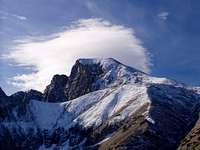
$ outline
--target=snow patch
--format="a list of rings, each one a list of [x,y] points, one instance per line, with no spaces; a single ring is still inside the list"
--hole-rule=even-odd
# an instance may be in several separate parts
[[[151,117],[147,116],[146,115],[145,119],[152,124],[155,124],[155,122]]]

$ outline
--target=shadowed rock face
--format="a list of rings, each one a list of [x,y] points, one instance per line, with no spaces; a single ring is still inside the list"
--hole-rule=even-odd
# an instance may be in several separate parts
[[[99,89],[99,88],[98,84],[94,84],[100,77],[100,75],[104,72],[99,64],[83,64],[79,62],[79,60],[78,59],[72,69],[70,76],[68,77],[65,75],[55,75],[52,80],[51,82],[46,88],[44,92],[44,101],[53,102],[63,102],[65,101],[74,99],[80,96]]]
[[[10,102],[9,103],[9,98],[8,97],[0,87],[0,120],[1,122],[1,118],[5,116],[7,114],[6,109],[6,108]]]
[[[88,93],[99,89],[98,85],[96,84],[95,86],[94,84],[100,77],[100,76],[103,72],[102,67],[101,69],[100,64],[83,64],[78,61],[80,60],[77,60],[75,65],[73,66],[69,79],[69,81],[65,88],[65,93],[68,99],[70,100],[76,98],[80,96]]]
[[[199,117],[195,125],[192,129],[182,140],[178,148],[178,150],[199,150],[200,148],[200,119]]]
[[[65,75],[55,75],[51,81],[51,82],[46,88],[44,92],[44,97],[45,101],[50,102],[63,102],[68,100],[68,99],[64,92],[65,87],[69,80],[67,76]]]
[[[7,97],[7,96],[1,88],[0,86],[0,98],[4,98]]]
[[[33,99],[40,101],[44,100],[43,99],[43,94],[40,92],[36,90],[31,89],[31,90],[25,92],[21,91],[18,92],[11,95],[9,98],[13,101],[17,103],[24,102],[28,102],[30,100],[35,100]]]
[[[43,97],[43,94],[40,92],[36,90],[30,89],[32,90],[27,91],[25,95],[25,99],[30,100],[35,100],[33,99],[37,100],[42,101]]]
[[[19,119],[19,118],[23,120],[23,119],[27,114],[27,105],[28,105],[30,100],[35,100],[42,101],[43,97],[42,98],[42,93],[38,91],[34,90],[30,90],[25,92],[21,91],[11,95],[12,96],[7,96],[3,98],[0,98],[0,120],[15,120]]]
[[[195,123],[198,117],[199,108],[199,102],[200,98],[199,95],[193,92],[181,87],[175,87],[171,85],[157,84],[152,84],[148,89],[148,94],[151,101],[151,105],[150,109],[149,114],[151,117],[155,122],[155,124],[150,127],[151,131],[153,131],[154,135],[157,139],[155,139],[154,144],[155,146],[156,144],[156,140],[160,142],[160,149],[175,149],[177,148],[179,143],[186,133],[191,130],[192,127]]]

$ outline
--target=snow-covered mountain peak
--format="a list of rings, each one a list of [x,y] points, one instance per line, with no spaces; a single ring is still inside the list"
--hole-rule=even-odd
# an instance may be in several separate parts
[[[118,67],[121,68],[127,69],[127,71],[136,72],[134,71],[142,72],[136,69],[123,64],[120,62],[112,58],[85,58],[87,59],[81,58],[80,60],[79,58],[76,62],[76,63],[80,63],[80,64],[88,66],[97,65],[103,69],[104,71],[108,71],[117,69]]]
[[[72,69],[70,76],[62,75],[55,75],[50,83],[47,87],[44,93],[33,90],[25,92],[19,92],[10,96],[6,96],[0,88],[0,149],[66,149],[64,150],[73,149],[115,149],[119,146],[125,145],[129,149],[157,149],[157,144],[162,149],[175,149],[180,140],[191,127],[191,125],[195,120],[199,112],[200,98],[199,94],[194,89],[190,89],[170,79],[154,77],[127,66],[111,58],[106,59],[78,59]],[[13,142],[12,146],[9,141]]]
[[[110,64],[122,64],[116,60],[112,58],[81,58],[76,61],[84,65],[99,64],[105,64],[103,63]]]
[[[101,87],[108,87],[115,86],[121,84],[127,83],[127,82],[135,84],[150,84],[154,83],[167,84],[177,86],[182,86],[182,84],[177,82],[173,80],[168,79],[163,77],[155,77],[145,73],[132,67],[126,65],[112,58],[89,58],[87,59],[79,59],[77,60],[75,65],[73,66],[84,66],[81,68],[90,68],[89,70],[92,72],[97,72],[95,71],[99,70],[99,78],[97,81],[97,83],[101,82]]]
[[[165,78],[161,78],[153,77],[134,68],[125,65],[112,58],[104,58],[106,59],[98,58],[90,58],[86,59],[78,59],[72,68],[70,76],[68,77],[65,75],[55,75],[50,83],[47,87],[44,92],[44,97],[45,101],[54,102],[62,102],[74,99],[85,94],[102,89],[119,86],[127,83],[145,85],[154,83],[167,84],[171,84],[175,85],[175,82]]]

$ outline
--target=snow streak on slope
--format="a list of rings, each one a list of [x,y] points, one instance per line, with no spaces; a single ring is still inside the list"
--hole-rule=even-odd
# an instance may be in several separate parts
[[[111,89],[100,90],[80,97],[71,101],[62,103],[47,103],[36,101],[31,101],[30,105],[32,113],[33,113],[40,128],[45,129],[50,129],[55,126],[61,126],[65,128],[77,124],[81,125],[85,127],[92,127],[90,126],[96,127],[100,125],[104,121],[117,114],[118,112],[118,116],[112,118],[111,122],[121,121],[132,114],[138,109],[146,103],[150,103],[150,102],[146,93],[146,87],[142,86],[132,85],[125,85],[120,87]]]
[[[111,117],[115,115],[117,115],[117,117],[112,118],[111,123],[113,120],[116,124],[117,121],[121,121],[127,117],[131,115],[146,103],[150,102],[146,93],[146,87],[137,86],[131,85],[125,85],[116,89],[106,97],[100,101],[78,117],[77,120],[81,120],[81,124],[86,127],[92,126],[96,127]]]

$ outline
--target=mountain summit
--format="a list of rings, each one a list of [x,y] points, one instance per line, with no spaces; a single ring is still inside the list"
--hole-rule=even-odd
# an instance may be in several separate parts
[[[125,65],[111,58],[106,59],[78,59],[72,69],[70,76],[62,75],[55,75],[43,93],[32,90],[25,92],[18,92],[8,97],[0,90],[0,108],[0,149],[29,149],[33,150],[52,149],[64,150],[79,149],[94,150],[99,149],[106,150],[110,149],[127,150],[131,149],[146,150],[154,150],[159,149],[161,150],[176,149],[181,141],[185,136],[193,127],[198,118],[200,99],[198,92],[175,81],[164,78],[157,78]]]
[[[130,82],[139,84],[160,83],[171,84],[175,84],[175,81],[169,80],[165,78],[159,78],[151,77],[144,73],[138,70],[125,65],[112,58],[108,58],[106,59],[78,59],[72,69],[70,76],[68,77],[65,75],[55,75],[50,83],[45,90],[44,97],[45,101],[54,102],[61,102],[73,99],[88,93],[102,89],[121,85]]]
[[[85,94],[108,87],[121,84],[126,82],[133,76],[133,73],[140,74],[138,73],[142,74],[142,72],[124,65],[117,61],[111,58],[107,58],[109,59],[78,59],[72,69],[70,76],[68,77],[64,75],[55,75],[52,80],[50,84],[45,90],[44,95],[45,93],[45,98],[47,101],[54,102],[59,102],[73,99]],[[53,95],[55,96],[51,97],[52,93]],[[51,92],[56,92],[54,94]]]

